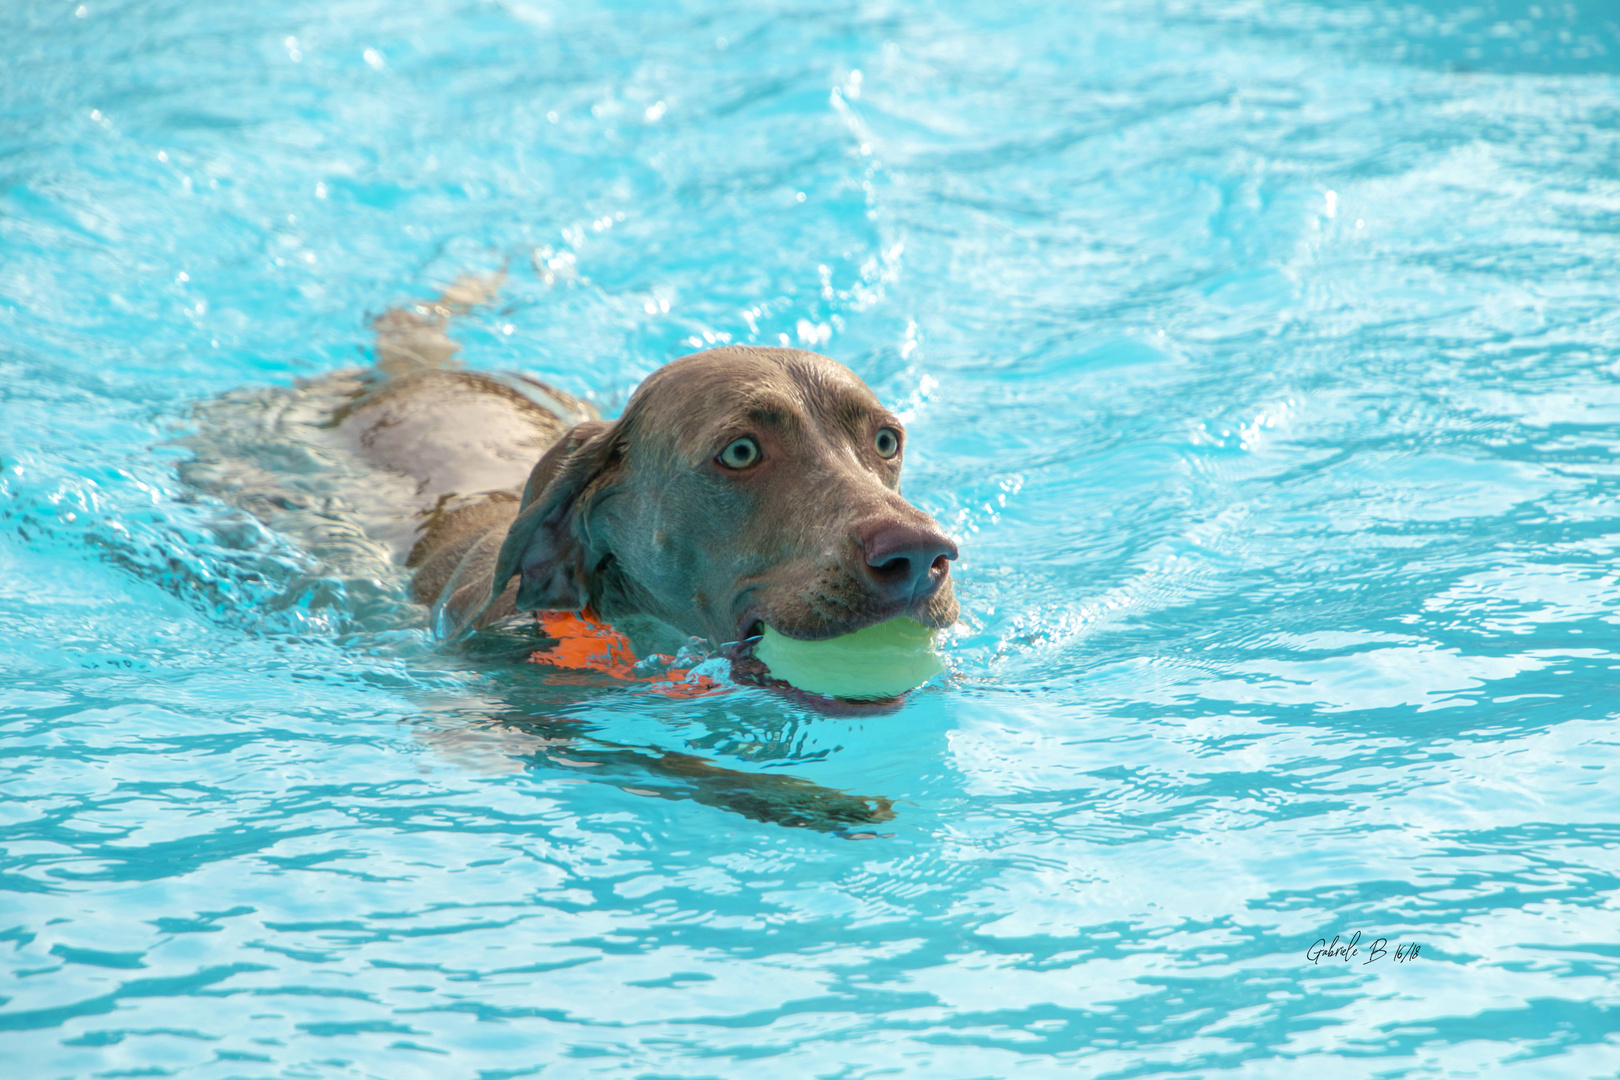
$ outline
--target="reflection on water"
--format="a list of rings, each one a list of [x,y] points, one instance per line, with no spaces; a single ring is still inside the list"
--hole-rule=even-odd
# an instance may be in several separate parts
[[[1614,1068],[1618,824],[1615,775],[1620,417],[1614,298],[1616,23],[1601,5],[1301,3],[902,8],[867,4],[581,10],[551,3],[188,5],[142,2],[8,7],[0,72],[0,791],[0,1052],[18,1076],[743,1076],[1270,1075],[1603,1075]],[[953,682],[884,717],[820,718],[755,690],[693,700],[555,680],[495,639],[447,654],[359,540],[309,544],[179,482],[200,403],[356,364],[384,307],[506,263],[502,299],[454,331],[470,366],[525,371],[615,412],[639,378],[670,357],[720,341],[808,344],[848,361],[909,424],[907,494],[963,538]],[[1367,953],[1310,961],[1312,943],[1360,934]]]

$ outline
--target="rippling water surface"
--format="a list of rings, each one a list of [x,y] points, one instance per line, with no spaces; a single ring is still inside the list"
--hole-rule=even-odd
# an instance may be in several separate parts
[[[1281,2],[657,5],[465,0],[240,2],[12,0],[0,12],[0,1050],[6,1076],[387,1077],[1613,1076],[1620,1057],[1620,624],[1620,307],[1620,16],[1607,4]],[[878,719],[819,718],[755,690],[686,702],[615,687],[561,688],[503,661],[436,648],[392,581],[340,578],[296,543],[179,482],[197,404],[364,361],[368,314],[507,262],[503,299],[457,327],[468,365],[530,372],[615,411],[646,372],[709,341],[794,342],[848,361],[910,424],[909,494],[963,539],[953,681]],[[894,801],[878,837],[757,821],[712,769]],[[1309,960],[1314,941],[1361,934],[1357,957]]]

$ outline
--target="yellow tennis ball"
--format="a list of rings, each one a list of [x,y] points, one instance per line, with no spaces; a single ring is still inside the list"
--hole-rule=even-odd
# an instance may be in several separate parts
[[[895,697],[922,684],[945,670],[934,648],[934,632],[911,618],[899,617],[832,639],[817,641],[794,641],[766,627],[753,655],[767,666],[770,675],[804,691],[851,699],[877,699]]]

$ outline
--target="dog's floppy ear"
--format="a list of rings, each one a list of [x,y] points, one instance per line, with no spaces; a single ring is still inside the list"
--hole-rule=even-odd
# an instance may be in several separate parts
[[[612,468],[619,455],[617,426],[590,420],[575,426],[538,461],[525,487],[520,513],[511,525],[498,554],[491,589],[491,599],[499,596],[515,573],[522,575],[514,602],[518,610],[578,610],[586,605],[589,594],[585,550],[578,516],[588,490]]]

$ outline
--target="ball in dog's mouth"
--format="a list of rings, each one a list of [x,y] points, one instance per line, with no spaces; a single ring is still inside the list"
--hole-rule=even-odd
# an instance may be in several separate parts
[[[763,623],[756,627],[757,639],[752,639],[751,658],[765,670],[756,673],[771,682],[779,682],[806,693],[857,703],[893,702],[943,672],[943,666],[934,646],[935,631],[904,615],[838,637],[817,641],[802,641],[786,637]]]

